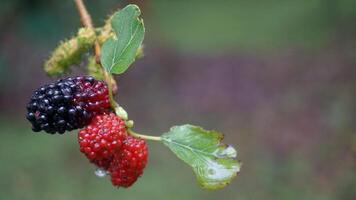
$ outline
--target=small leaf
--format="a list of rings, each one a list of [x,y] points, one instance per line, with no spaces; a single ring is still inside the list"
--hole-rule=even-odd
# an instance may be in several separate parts
[[[223,137],[222,134],[215,131],[207,131],[200,127],[192,125],[173,126],[169,132],[162,135],[162,142],[171,149],[179,158],[192,167],[197,177],[198,181],[203,188],[215,190],[222,188],[231,182],[234,177],[236,176],[240,169],[240,164],[236,159],[237,154],[235,149],[231,146],[227,146],[220,143]]]
[[[120,74],[126,71],[130,65],[134,62],[137,52],[143,40],[144,36],[145,28],[144,30],[143,20],[138,18],[141,13],[139,8],[135,5],[128,5],[123,9],[119,11],[114,14],[111,20],[111,25],[116,35],[116,38],[112,37],[105,41],[102,47],[101,58],[101,62],[105,69],[110,73]]]

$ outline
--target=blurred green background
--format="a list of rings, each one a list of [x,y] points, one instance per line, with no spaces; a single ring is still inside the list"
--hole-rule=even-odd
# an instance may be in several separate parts
[[[44,61],[59,41],[74,34],[80,24],[73,1],[37,0],[1,0],[0,15],[0,199],[13,200],[49,199],[54,200],[134,199],[235,200],[275,199],[292,200],[356,200],[356,192],[356,0],[274,0],[262,1],[224,0],[182,0],[178,1],[158,0],[133,1],[111,0],[85,0],[96,25],[100,27],[108,14],[129,3],[140,4],[147,31],[145,42],[145,57],[137,61],[124,75],[117,78],[119,85],[118,101],[126,108],[138,131],[158,135],[168,130],[171,125],[187,123],[197,124],[209,129],[216,129],[224,133],[226,143],[237,146],[239,159],[243,162],[242,172],[230,185],[220,191],[206,191],[199,188],[189,167],[180,161],[161,144],[149,142],[150,157],[148,166],[143,175],[131,189],[115,189],[106,178],[99,178],[94,175],[94,169],[79,151],[75,132],[62,135],[35,134],[31,132],[29,123],[25,119],[25,105],[35,88],[54,79],[47,77],[41,68]],[[85,63],[73,70],[75,74],[82,74]]]

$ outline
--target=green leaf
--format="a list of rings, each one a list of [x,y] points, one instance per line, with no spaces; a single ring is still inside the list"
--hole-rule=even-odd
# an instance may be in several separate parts
[[[101,58],[101,62],[105,69],[110,73],[120,74],[126,71],[130,65],[134,62],[138,49],[143,41],[145,29],[144,30],[143,20],[139,18],[141,13],[139,8],[135,5],[128,5],[123,9],[119,11],[114,14],[111,20],[111,25],[117,37],[111,37],[105,41],[102,47]]]
[[[171,149],[179,158],[192,167],[197,177],[199,184],[204,188],[213,190],[222,188],[231,182],[233,178],[237,175],[240,169],[240,164],[236,159],[237,152],[232,146],[228,146],[220,143],[223,137],[221,133],[214,131],[207,131],[200,127],[192,125],[173,126],[169,132],[162,135],[162,142]]]

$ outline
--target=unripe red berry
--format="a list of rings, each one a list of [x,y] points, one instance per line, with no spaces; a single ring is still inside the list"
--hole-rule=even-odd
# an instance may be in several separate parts
[[[119,153],[121,149],[124,140],[127,136],[125,122],[113,113],[108,114],[103,114],[95,116],[90,125],[79,131],[78,136],[78,140],[80,147],[80,151],[85,154],[88,159],[99,167],[107,170],[115,154]]]
[[[147,146],[144,140],[135,138],[129,135],[123,142],[121,150],[116,154],[114,156],[109,168],[109,170],[111,177],[112,185],[120,187],[130,187],[142,174],[147,162],[148,156],[148,151]]]

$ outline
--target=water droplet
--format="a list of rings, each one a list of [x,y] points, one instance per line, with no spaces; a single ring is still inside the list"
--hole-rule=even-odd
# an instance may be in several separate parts
[[[235,149],[231,146],[229,145],[225,150],[225,155],[229,156],[227,157],[236,158],[237,157],[237,153]]]
[[[215,174],[215,170],[211,168],[208,170],[208,172],[210,175],[214,175]]]
[[[108,173],[106,170],[99,168],[98,167],[95,171],[95,175],[101,178],[106,176]]]
[[[224,149],[218,148],[220,149],[218,149],[214,152],[212,153],[216,156],[220,158],[226,158],[224,157],[232,158],[236,158],[237,154],[236,150],[231,146],[230,145],[228,146]]]

